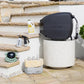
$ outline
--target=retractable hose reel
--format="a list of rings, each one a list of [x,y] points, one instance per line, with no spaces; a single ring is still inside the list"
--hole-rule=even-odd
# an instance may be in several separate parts
[[[57,13],[46,16],[40,21],[41,27],[40,32],[42,35],[43,37],[44,35],[43,42],[43,49],[44,65],[45,65],[49,67],[56,68],[64,68],[73,66],[75,63],[75,39],[79,38],[78,37],[78,22],[76,18],[71,13],[67,12],[60,12],[62,13]],[[76,30],[75,28],[73,32],[73,19],[75,19],[76,23]]]

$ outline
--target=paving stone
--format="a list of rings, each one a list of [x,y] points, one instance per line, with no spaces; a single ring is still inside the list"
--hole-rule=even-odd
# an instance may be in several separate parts
[[[84,84],[84,81],[71,81],[69,82],[65,82],[61,84]]]
[[[82,77],[81,80],[84,80],[84,71],[82,71],[80,72]]]
[[[54,78],[47,78],[47,79],[35,80],[36,84],[61,84],[59,81]]]
[[[29,76],[25,74],[23,74],[10,78],[10,80],[13,84],[13,82],[19,82],[17,83],[22,82],[33,82],[33,81]]]
[[[15,82],[10,82],[10,84],[36,84],[32,81],[17,81],[19,82],[13,81]]]
[[[67,81],[71,80],[69,76],[69,73],[67,69],[60,69],[58,70],[53,70],[55,71],[51,70],[49,71],[48,69],[48,72],[49,74],[58,79],[62,81],[68,80]]]
[[[51,78],[53,77],[49,74],[44,70],[43,69],[43,73],[39,74],[36,74],[28,75],[31,79],[36,80],[45,79],[48,78],[46,79]]]
[[[69,70],[81,71],[84,70],[84,68],[76,64],[74,64],[76,65],[68,69]]]
[[[25,73],[18,76],[13,77],[9,79],[6,79],[0,78],[0,83],[3,84],[24,84],[22,83],[29,84],[84,84],[84,73],[83,60],[82,62],[78,61],[80,62],[76,62],[75,66],[71,67],[72,68],[60,69],[56,69],[44,68],[43,73],[41,74],[28,75],[26,74]]]
[[[74,64],[76,65],[70,68],[62,69],[54,69],[46,68],[45,70],[51,75],[57,79],[62,82],[69,81],[75,81],[80,80],[84,80],[84,74],[81,73],[84,73],[84,68],[76,64]],[[81,63],[80,64],[81,66]],[[82,62],[82,64],[83,64],[83,63]]]
[[[82,76],[80,72],[79,71],[71,70],[70,73],[70,77],[72,81],[75,81],[83,79],[82,78]]]
[[[82,68],[84,68],[84,61],[78,60],[76,61],[76,65],[78,65]]]
[[[0,84],[9,84],[10,82],[10,80],[5,78],[0,77]]]
[[[58,73],[55,73],[54,77],[55,77],[60,81],[70,81],[71,79],[69,75],[69,74],[61,72],[56,72]]]

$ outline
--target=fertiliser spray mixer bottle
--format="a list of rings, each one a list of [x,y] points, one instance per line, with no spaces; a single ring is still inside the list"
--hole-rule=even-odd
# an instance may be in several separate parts
[[[33,22],[33,20],[32,22],[29,18],[28,23],[28,34],[35,34],[35,26]]]
[[[28,45],[29,42],[30,44],[29,38],[23,35],[19,36],[21,35],[19,35],[18,41],[16,46],[19,47],[21,47],[23,44],[22,45],[22,40],[24,40],[24,45],[26,48]]]

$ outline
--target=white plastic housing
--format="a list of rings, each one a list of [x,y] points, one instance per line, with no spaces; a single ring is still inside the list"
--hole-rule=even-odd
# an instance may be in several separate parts
[[[73,66],[75,63],[75,40],[71,41],[58,41],[44,40],[43,43],[43,47],[44,61],[44,65],[55,68],[63,68]]]

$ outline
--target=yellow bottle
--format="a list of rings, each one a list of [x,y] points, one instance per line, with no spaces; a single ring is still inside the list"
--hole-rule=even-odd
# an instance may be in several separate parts
[[[33,22],[29,19],[28,22],[28,33],[30,34],[34,34],[35,32],[35,26]]]

